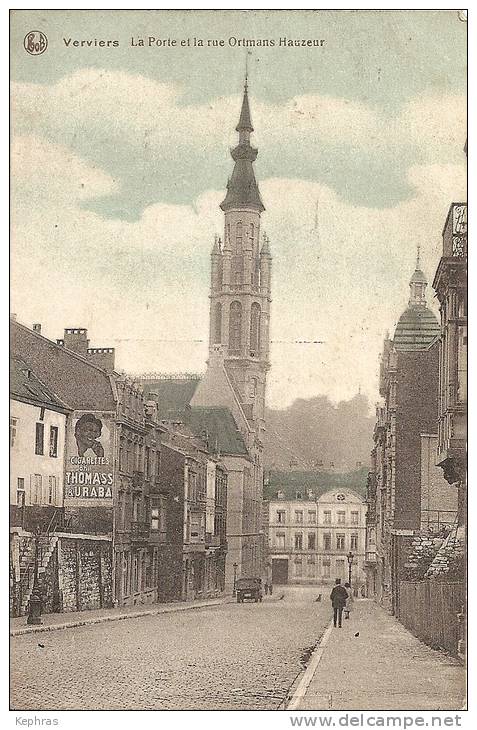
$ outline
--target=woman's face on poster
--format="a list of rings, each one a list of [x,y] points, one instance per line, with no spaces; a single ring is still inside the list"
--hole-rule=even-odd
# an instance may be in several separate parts
[[[99,438],[101,434],[101,427],[96,422],[88,421],[82,424],[78,430],[78,440],[83,444],[90,448],[94,445]]]

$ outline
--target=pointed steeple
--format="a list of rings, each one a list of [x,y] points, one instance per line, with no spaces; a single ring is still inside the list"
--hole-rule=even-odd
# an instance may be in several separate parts
[[[268,236],[264,232],[263,237],[263,241],[261,249],[261,255],[271,257],[270,246],[270,240]]]
[[[244,93],[241,110],[239,122],[236,128],[237,132],[245,131],[252,132],[254,131],[252,124],[251,119],[248,96],[248,80],[246,75],[244,89]]]
[[[214,243],[211,254],[214,255],[220,255],[221,253],[221,238],[216,235],[215,234]]]
[[[244,93],[239,121],[236,129],[239,133],[239,144],[230,152],[235,164],[232,175],[227,185],[227,193],[225,199],[220,206],[223,211],[235,208],[253,208],[261,212],[265,209],[261,199],[253,168],[253,164],[258,154],[258,150],[250,145],[250,135],[253,130],[251,119],[248,95],[248,82],[246,74],[244,89]]]

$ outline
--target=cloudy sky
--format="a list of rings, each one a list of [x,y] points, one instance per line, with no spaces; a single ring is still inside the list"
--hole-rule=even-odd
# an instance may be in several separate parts
[[[23,323],[41,322],[46,336],[60,337],[64,327],[87,326],[93,346],[116,346],[118,366],[128,371],[202,372],[207,355],[209,256],[215,233],[222,233],[222,212],[217,208],[233,165],[228,149],[235,144],[245,61],[242,39],[274,39],[275,47],[255,47],[249,59],[251,109],[259,155],[255,168],[266,210],[262,218],[273,252],[272,357],[268,396],[271,407],[287,406],[296,398],[325,394],[335,401],[351,397],[360,387],[375,403],[379,354],[385,330],[392,330],[405,306],[418,243],[423,267],[431,282],[439,258],[442,228],[450,202],[465,199],[466,25],[455,12],[265,11],[14,11],[12,21],[12,310]],[[22,48],[24,35],[35,28],[48,36],[48,51],[32,57]],[[149,37],[177,39],[177,47],[133,47],[130,40]],[[322,47],[281,48],[277,43],[281,39],[324,39]],[[224,47],[179,47],[182,39],[224,40]],[[119,47],[73,46],[73,40],[119,40]],[[320,340],[322,344],[297,344],[295,340]],[[429,304],[436,306],[429,286]]]

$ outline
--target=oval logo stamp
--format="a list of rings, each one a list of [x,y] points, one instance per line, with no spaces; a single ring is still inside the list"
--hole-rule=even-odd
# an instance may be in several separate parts
[[[48,41],[46,36],[43,32],[39,31],[30,31],[25,35],[24,42],[24,47],[27,52],[32,55],[39,55],[45,52],[48,45]]]

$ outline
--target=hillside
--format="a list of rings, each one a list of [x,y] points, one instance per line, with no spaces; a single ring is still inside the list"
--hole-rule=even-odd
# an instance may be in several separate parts
[[[282,410],[267,409],[266,416],[267,430],[264,441],[264,459],[266,468],[273,471],[302,470],[308,472],[331,472],[346,473],[368,465],[372,446],[372,436],[374,421],[370,414],[368,400],[364,395],[358,394],[348,401],[343,401],[335,405],[325,396],[296,400],[289,408]]]
[[[337,487],[347,488],[351,489],[364,497],[366,493],[366,484],[368,472],[367,466],[347,473],[333,473],[310,471],[271,471],[266,473],[266,482],[264,486],[264,499],[271,499],[275,497],[278,490],[284,491],[286,497],[290,499],[296,498],[297,494],[304,498],[308,490],[312,490],[316,498],[320,496],[330,489]]]

